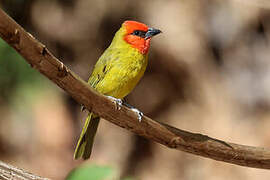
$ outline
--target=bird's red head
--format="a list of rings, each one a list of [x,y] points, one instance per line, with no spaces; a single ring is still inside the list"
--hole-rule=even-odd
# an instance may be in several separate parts
[[[159,34],[161,31],[157,29],[152,28],[148,28],[148,26],[142,23],[134,21],[125,21],[123,24],[126,30],[126,34],[124,36],[124,40],[128,43],[133,47],[139,50],[139,52],[143,54],[147,54],[148,50],[149,50],[151,38],[155,35]]]

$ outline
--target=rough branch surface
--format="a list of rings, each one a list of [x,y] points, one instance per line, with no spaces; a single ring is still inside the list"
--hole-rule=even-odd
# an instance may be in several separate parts
[[[4,163],[0,161],[0,180],[48,180],[50,179],[40,177],[27,172],[23,170],[18,168]]]
[[[243,166],[266,169],[270,169],[270,151],[263,148],[240,145],[219,140],[203,135],[184,131],[156,121],[144,116],[141,123],[138,121],[137,116],[134,112],[123,106],[120,110],[116,110],[114,103],[104,96],[97,93],[85,82],[75,74],[69,70],[66,66],[54,57],[43,44],[38,41],[15,22],[2,11],[0,9],[0,36],[16,50],[17,52],[21,54],[30,65],[48,78],[69,94],[80,104],[84,105],[87,109],[92,111],[107,120],[116,125],[124,128],[148,139],[159,143],[171,148],[198,155],[220,161],[222,161]]]

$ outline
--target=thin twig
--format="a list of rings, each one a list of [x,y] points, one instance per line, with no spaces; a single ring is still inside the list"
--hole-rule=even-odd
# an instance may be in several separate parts
[[[12,166],[1,161],[0,162],[0,180],[49,180],[49,179],[34,175],[19,168]]]
[[[108,121],[146,138],[164,145],[168,147],[216,160],[244,166],[266,169],[270,169],[270,151],[263,148],[240,145],[219,140],[203,135],[184,131],[156,121],[144,116],[141,123],[138,121],[137,116],[134,112],[123,106],[120,110],[116,110],[114,103],[102,95],[96,92],[85,82],[51,54],[45,46],[28,33],[8,16],[4,12],[0,10],[0,36],[19,53],[20,53],[31,66],[36,69],[68,93],[80,104],[84,105],[87,109],[92,111]]]

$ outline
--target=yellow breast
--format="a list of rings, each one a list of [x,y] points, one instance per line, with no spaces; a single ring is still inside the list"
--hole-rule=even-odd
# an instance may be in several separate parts
[[[145,71],[147,64],[147,56],[144,56],[140,54],[136,49],[134,52],[124,53],[119,53],[117,57],[117,60],[111,62],[106,66],[110,67],[106,73],[103,79],[96,85],[95,89],[101,93],[118,98],[122,98],[129,94],[132,91],[143,75]]]
[[[132,91],[143,75],[147,66],[148,58],[148,54],[141,54],[138,50],[134,48],[123,40],[123,35],[127,32],[122,28],[116,33],[116,34],[111,44],[105,51],[99,59],[96,64],[91,76],[90,75],[89,81],[90,85],[94,88],[99,92],[105,95],[111,96],[122,99]]]

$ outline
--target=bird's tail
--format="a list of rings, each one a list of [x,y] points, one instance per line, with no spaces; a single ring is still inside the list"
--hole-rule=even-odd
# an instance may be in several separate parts
[[[85,123],[83,128],[78,142],[74,153],[74,159],[78,159],[80,158],[87,159],[90,157],[94,140],[95,135],[97,131],[98,126],[100,119],[101,118],[97,116],[90,112],[88,116],[85,121]]]

